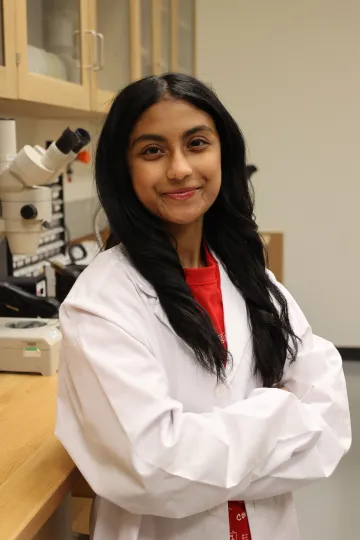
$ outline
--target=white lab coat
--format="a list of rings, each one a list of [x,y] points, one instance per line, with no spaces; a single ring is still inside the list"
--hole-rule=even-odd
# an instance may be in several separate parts
[[[227,342],[233,358],[233,365],[228,367],[226,383],[218,386],[215,377],[204,372],[195,361],[192,351],[174,333],[152,287],[138,273],[116,247],[99,255],[79,278],[62,306],[60,316],[63,338],[59,380],[56,434],[98,496],[95,511],[93,540],[229,540],[227,501],[245,499],[253,540],[296,540],[299,536],[291,491],[316,479],[330,476],[350,446],[351,432],[346,389],[340,356],[332,344],[314,335],[300,309],[288,292],[280,286],[288,301],[291,320],[295,331],[302,339],[297,362],[287,368],[283,383],[290,392],[277,389],[265,389],[253,378],[251,368],[252,344],[244,300],[221,267],[221,278]]]

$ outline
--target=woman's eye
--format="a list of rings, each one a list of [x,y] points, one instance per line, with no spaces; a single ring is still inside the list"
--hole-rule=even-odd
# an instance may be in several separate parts
[[[143,155],[148,156],[157,156],[161,154],[162,152],[160,148],[156,146],[149,146],[143,150],[142,153]]]
[[[189,144],[192,148],[199,148],[207,145],[208,143],[206,140],[198,138],[194,139],[192,139]]]

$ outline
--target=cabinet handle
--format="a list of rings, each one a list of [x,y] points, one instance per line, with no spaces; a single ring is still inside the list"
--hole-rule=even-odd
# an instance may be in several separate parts
[[[88,69],[94,69],[99,63],[99,50],[97,44],[97,34],[95,30],[84,30],[84,34],[86,35],[87,34],[92,36],[93,46],[93,63],[88,65],[83,66]]]
[[[95,71],[99,71],[103,69],[104,68],[105,56],[105,41],[104,36],[101,32],[96,32],[97,46],[97,56],[98,62],[91,68]]]
[[[80,53],[80,59],[78,59],[78,68],[93,69],[97,66],[99,65],[99,49],[97,45],[97,33],[93,30],[84,30],[84,35],[89,35],[92,37],[93,47],[93,63],[89,64],[82,64],[81,60],[82,54]],[[75,39],[75,37],[79,39],[80,35],[80,31],[76,30],[73,34]],[[81,52],[81,43],[80,45],[80,50]]]

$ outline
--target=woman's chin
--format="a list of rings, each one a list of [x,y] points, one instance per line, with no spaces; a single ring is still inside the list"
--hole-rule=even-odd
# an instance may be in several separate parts
[[[186,204],[178,206],[180,207],[176,208],[163,208],[160,216],[164,221],[168,223],[172,223],[178,225],[189,226],[202,220],[205,213],[207,209],[205,205],[195,205]]]
[[[197,223],[203,219],[203,214],[196,213],[196,214],[190,213],[192,214],[177,214],[177,213],[172,215],[168,215],[165,217],[163,217],[164,221],[170,224],[181,226],[190,226],[196,223]]]

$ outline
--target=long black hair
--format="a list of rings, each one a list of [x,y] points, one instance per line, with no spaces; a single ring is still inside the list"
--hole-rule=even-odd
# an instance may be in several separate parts
[[[291,327],[285,298],[266,272],[264,249],[255,220],[252,187],[247,175],[244,139],[237,124],[212,90],[195,78],[183,74],[171,73],[158,77],[148,77],[135,82],[123,89],[115,98],[100,135],[96,155],[95,172],[98,195],[107,216],[111,233],[107,248],[121,243],[134,266],[154,288],[174,330],[194,352],[197,360],[204,369],[217,375],[219,380],[223,379],[226,353],[207,313],[198,305],[186,283],[183,269],[173,243],[160,218],[150,213],[139,201],[134,191],[127,161],[129,138],[134,126],[143,112],[166,96],[186,101],[212,117],[220,139],[221,149],[222,184],[218,197],[204,217],[204,239],[223,264],[231,280],[245,299],[253,343],[253,371],[267,388],[281,382],[286,360],[295,361],[298,349],[298,340]]]

